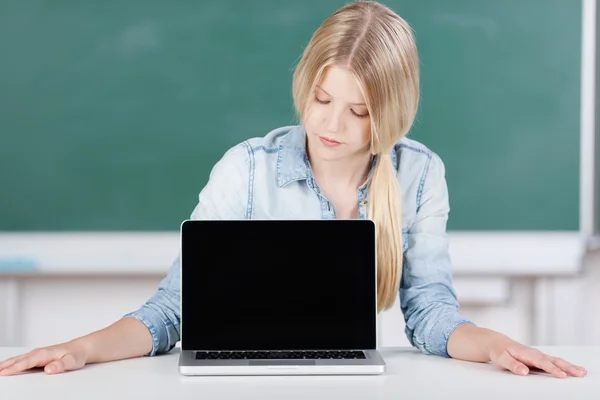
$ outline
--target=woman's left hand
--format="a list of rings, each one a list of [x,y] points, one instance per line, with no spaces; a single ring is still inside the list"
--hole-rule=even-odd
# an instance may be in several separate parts
[[[583,377],[588,373],[583,367],[574,365],[560,358],[548,355],[538,350],[519,343],[507,337],[494,341],[490,348],[489,356],[492,362],[501,368],[509,370],[518,375],[528,375],[531,367],[539,369],[547,372],[558,378],[565,378],[569,375],[576,377]]]

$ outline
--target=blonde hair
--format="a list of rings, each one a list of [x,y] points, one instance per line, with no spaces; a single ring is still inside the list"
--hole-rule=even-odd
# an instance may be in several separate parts
[[[415,41],[409,24],[389,8],[377,2],[359,1],[350,3],[339,9],[326,19],[316,31],[305,49],[293,75],[292,93],[297,114],[302,122],[314,91],[326,67],[335,65],[344,67],[353,73],[365,99],[371,122],[371,152],[377,159],[369,184],[368,203],[368,217],[375,222],[377,238],[377,276],[378,290],[377,297],[378,311],[389,309],[394,303],[399,287],[403,265],[402,244],[402,202],[401,193],[391,155],[395,144],[407,134],[415,119],[419,100],[419,80],[418,57]]]

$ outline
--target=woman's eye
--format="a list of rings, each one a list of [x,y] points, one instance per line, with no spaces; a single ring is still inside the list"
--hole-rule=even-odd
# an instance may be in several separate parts
[[[368,113],[364,114],[359,114],[352,110],[352,112],[356,117],[361,118],[365,118],[369,116],[369,114]]]
[[[361,114],[357,113],[353,110],[351,110],[352,114],[357,117],[360,118],[365,118],[369,117],[369,116],[368,112],[364,114]],[[315,101],[320,104],[324,104],[325,105],[330,103],[330,101],[328,100],[322,100],[317,96],[315,96]]]

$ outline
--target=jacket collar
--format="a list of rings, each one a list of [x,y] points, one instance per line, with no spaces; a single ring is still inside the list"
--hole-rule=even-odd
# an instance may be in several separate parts
[[[278,154],[277,167],[277,181],[280,187],[282,187],[294,181],[305,180],[312,176],[306,149],[306,133],[302,125],[291,127],[291,130],[284,135],[280,142]]]

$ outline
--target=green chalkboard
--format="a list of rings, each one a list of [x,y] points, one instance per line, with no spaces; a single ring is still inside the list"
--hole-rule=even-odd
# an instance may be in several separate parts
[[[579,224],[580,70],[581,66],[581,5],[579,1],[565,0],[453,1],[429,0],[425,2],[405,1],[400,9],[415,29],[421,50],[423,81],[423,97],[419,121],[412,134],[439,152],[446,164],[452,211],[449,224],[450,229],[515,230],[578,230]]]
[[[118,2],[7,0],[0,2],[0,231],[129,230],[177,230],[181,220],[188,217],[213,165],[229,147],[248,137],[263,135],[275,127],[295,123],[290,91],[293,68],[310,36],[324,18],[346,2],[327,0],[292,2],[276,0],[196,2],[133,0]],[[411,135],[439,153],[446,163],[452,210],[449,228],[456,230],[573,230],[578,229],[580,48],[581,8],[579,1],[517,0],[423,1],[397,0],[386,3],[406,18],[414,27],[421,54],[423,91],[419,118]]]

